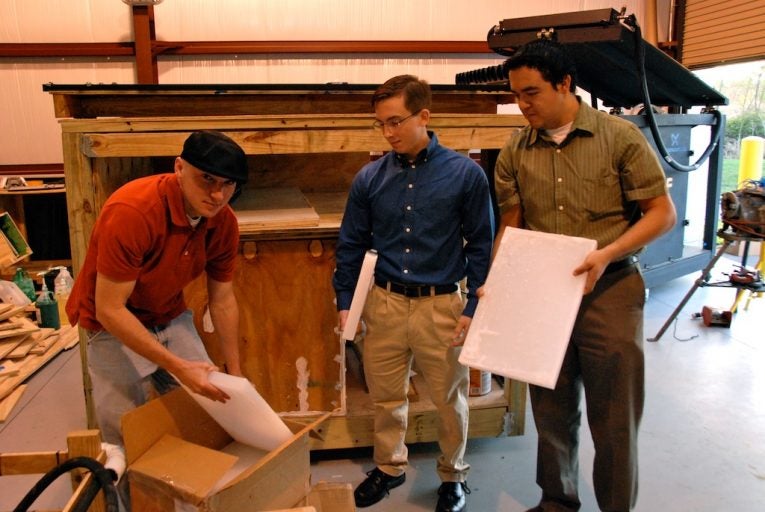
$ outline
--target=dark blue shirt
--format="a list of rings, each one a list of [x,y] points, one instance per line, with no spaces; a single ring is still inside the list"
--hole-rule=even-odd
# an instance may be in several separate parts
[[[338,310],[349,309],[363,259],[367,249],[376,249],[378,256],[375,272],[375,279],[407,284],[440,285],[455,283],[467,276],[468,299],[463,314],[472,317],[477,303],[476,289],[484,284],[488,271],[493,243],[494,223],[487,178],[480,166],[466,156],[440,145],[435,134],[429,131],[430,142],[413,163],[393,151],[363,167],[355,177],[351,187],[341,227],[336,253],[336,269],[333,280],[336,293]]]

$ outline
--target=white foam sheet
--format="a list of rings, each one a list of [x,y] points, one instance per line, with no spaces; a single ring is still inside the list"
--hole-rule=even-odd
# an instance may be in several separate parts
[[[586,255],[598,246],[595,240],[532,231],[507,227],[484,286],[485,295],[480,299],[459,359],[462,364],[518,380],[554,389],[583,294],[586,275],[573,276],[573,270],[582,263]]]
[[[377,258],[377,252],[373,250],[368,250],[365,254],[357,283],[354,292],[350,308],[342,334],[343,339],[351,341],[355,339],[358,324],[370,289],[372,285]]]
[[[259,394],[254,387],[246,378],[234,376],[219,372],[211,372],[208,377],[211,383],[228,394],[231,398],[224,403],[214,401],[187,389],[196,402],[236,441],[245,445],[264,450],[270,451],[275,449],[292,437],[292,432],[277,414]]]

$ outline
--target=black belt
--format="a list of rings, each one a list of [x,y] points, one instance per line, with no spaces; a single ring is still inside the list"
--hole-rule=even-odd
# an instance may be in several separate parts
[[[607,274],[622,270],[635,265],[638,261],[638,257],[634,255],[621,260],[618,260],[610,263],[605,269],[603,275]]]
[[[457,284],[435,285],[424,285],[397,283],[389,281],[375,279],[375,284],[380,287],[395,293],[403,295],[407,297],[424,297],[454,293],[458,288]]]

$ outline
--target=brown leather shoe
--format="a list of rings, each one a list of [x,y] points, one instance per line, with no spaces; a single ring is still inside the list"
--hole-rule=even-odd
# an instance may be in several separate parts
[[[395,477],[387,474],[376,468],[371,471],[367,472],[367,478],[354,490],[355,505],[360,508],[371,506],[376,503],[389,494],[389,490],[399,486],[405,482],[406,476],[405,474]]]

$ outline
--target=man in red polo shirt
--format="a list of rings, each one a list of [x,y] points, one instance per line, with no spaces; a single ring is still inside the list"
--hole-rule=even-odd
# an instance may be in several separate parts
[[[208,373],[217,369],[207,354],[184,302],[183,288],[202,273],[206,272],[210,315],[225,358],[226,369],[230,374],[241,375],[238,348],[239,312],[232,285],[239,239],[238,222],[228,203],[240,191],[248,176],[245,153],[233,140],[219,132],[201,131],[190,134],[174,166],[174,173],[153,175],[131,181],[113,193],[105,203],[92,233],[86,258],[75,282],[66,310],[71,324],[77,323],[89,332],[88,357],[97,419],[105,442],[121,445],[120,420],[123,413],[145,402],[152,386],[161,394],[177,386],[176,379],[195,392],[217,401],[225,401],[230,397],[209,382]]]

